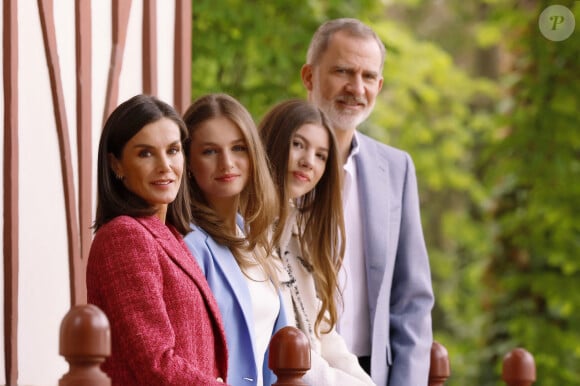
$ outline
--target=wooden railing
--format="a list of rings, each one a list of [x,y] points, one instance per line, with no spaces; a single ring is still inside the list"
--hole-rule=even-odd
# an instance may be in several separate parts
[[[69,364],[69,371],[59,380],[59,386],[111,386],[111,380],[99,367],[110,354],[111,347],[109,322],[106,316],[97,306],[89,305],[76,305],[66,314],[61,323],[59,352]],[[284,327],[273,336],[270,342],[270,350],[268,362],[269,367],[277,376],[278,380],[273,386],[306,386],[301,377],[310,369],[310,346],[307,338],[299,329],[292,327]],[[523,348],[517,348],[507,353],[503,360],[502,378],[507,386],[530,386],[536,381],[536,370],[533,356]],[[448,353],[444,345],[434,341],[431,350],[431,360],[428,386],[443,386],[452,373]]]
[[[99,367],[111,353],[110,329],[109,322],[104,312],[93,304],[73,306],[61,321],[59,341],[59,352],[69,364],[69,371],[59,381],[59,386],[111,386],[111,380]]]
[[[436,341],[434,341],[431,348],[430,362],[429,379],[429,386],[442,386],[449,377],[451,373],[450,368],[450,363],[448,353],[445,347]]]
[[[531,386],[536,380],[536,371],[534,358],[529,352],[522,348],[516,348],[509,352],[503,359],[502,376],[503,381],[509,386]]]
[[[310,347],[308,339],[302,331],[295,327],[287,326],[275,333],[270,342],[268,363],[268,367],[277,375],[277,382],[271,386],[308,386],[302,380],[303,375],[311,368]]]

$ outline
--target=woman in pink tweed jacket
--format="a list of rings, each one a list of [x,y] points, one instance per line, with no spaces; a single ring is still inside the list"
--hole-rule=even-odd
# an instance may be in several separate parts
[[[96,233],[91,247],[87,269],[88,300],[106,312],[111,325],[112,354],[103,365],[114,385],[132,386],[155,385],[222,385],[227,376],[227,348],[219,310],[203,274],[183,242],[183,234],[189,230],[190,215],[186,181],[182,178],[184,163],[182,147],[187,131],[179,115],[168,105],[151,96],[138,95],[121,104],[109,117],[102,132],[98,157],[98,198],[95,225]]]

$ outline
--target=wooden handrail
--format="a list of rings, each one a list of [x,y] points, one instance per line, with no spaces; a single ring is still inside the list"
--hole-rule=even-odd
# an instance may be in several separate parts
[[[447,350],[443,345],[436,341],[432,343],[430,358],[429,380],[428,383],[429,386],[443,386],[446,381],[449,377],[451,373],[450,368],[450,363],[448,354]]]
[[[85,304],[72,307],[62,320],[60,330],[59,352],[69,364],[69,372],[59,380],[59,386],[111,386],[111,380],[99,367],[111,353],[111,345],[109,321],[103,311],[94,305]]]
[[[297,328],[290,326],[286,326],[275,333],[270,341],[269,350],[268,366],[277,375],[277,382],[271,386],[306,386],[302,379],[303,375],[311,368],[310,347],[308,339],[304,333]]]
[[[509,386],[531,386],[536,380],[536,370],[534,358],[529,352],[522,348],[516,348],[506,354],[503,360],[502,375],[503,381]]]
[[[59,352],[69,364],[69,370],[59,381],[59,386],[111,386],[111,380],[99,367],[111,353],[111,342],[109,321],[103,311],[93,304],[74,305],[61,321],[60,332]],[[279,330],[270,340],[268,366],[277,375],[277,382],[271,386],[307,386],[302,379],[311,366],[310,347],[308,339],[302,331],[294,327],[288,326]],[[507,386],[531,386],[536,380],[536,369],[533,356],[523,348],[516,348],[505,355],[503,360],[502,377]],[[443,386],[451,374],[449,356],[446,348],[435,340],[431,348],[428,386]]]

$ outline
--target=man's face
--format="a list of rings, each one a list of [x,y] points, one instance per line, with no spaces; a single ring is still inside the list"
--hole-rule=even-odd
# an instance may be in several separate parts
[[[371,38],[357,38],[340,31],[333,35],[326,50],[322,55],[318,63],[313,65],[305,65],[302,70],[302,76],[303,82],[308,91],[310,101],[314,103],[326,113],[332,122],[335,129],[349,131],[354,131],[371,113],[375,103],[377,95],[382,88],[383,80],[381,72],[381,53],[376,41]]]

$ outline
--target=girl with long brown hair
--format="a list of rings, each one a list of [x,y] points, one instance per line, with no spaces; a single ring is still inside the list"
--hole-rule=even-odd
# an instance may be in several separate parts
[[[259,125],[260,134],[269,158],[281,205],[273,239],[278,246],[278,253],[290,277],[289,281],[281,281],[289,289],[290,296],[285,296],[285,307],[291,322],[308,336],[312,351],[312,366],[305,376],[305,381],[318,386],[349,385],[373,385],[372,381],[359,365],[356,357],[348,351],[343,340],[335,330],[340,294],[338,283],[338,273],[344,255],[345,237],[341,190],[341,169],[335,136],[321,110],[308,102],[296,99],[279,103],[266,114]]]

